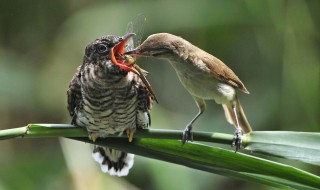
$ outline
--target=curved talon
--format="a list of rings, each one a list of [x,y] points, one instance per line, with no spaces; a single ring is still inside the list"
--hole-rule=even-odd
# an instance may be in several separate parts
[[[89,137],[94,143],[98,137],[98,134],[96,133],[91,133],[90,135],[89,133]]]
[[[243,148],[242,145],[242,139],[243,133],[241,129],[239,128],[237,128],[234,134],[233,142],[232,143],[232,147],[236,146],[234,147],[236,147],[236,151],[234,152],[236,152],[241,149]]]
[[[135,129],[127,129],[126,131],[128,138],[129,142],[132,142],[135,131]]]

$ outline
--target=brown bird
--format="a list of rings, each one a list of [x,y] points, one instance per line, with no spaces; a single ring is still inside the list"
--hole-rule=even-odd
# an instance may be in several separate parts
[[[191,132],[193,124],[198,117],[205,111],[206,107],[205,100],[214,100],[218,104],[222,104],[227,121],[236,127],[235,135],[232,144],[237,150],[241,147],[242,139],[241,141],[242,130],[246,133],[251,132],[252,129],[244,113],[237,95],[237,89],[249,95],[249,93],[245,86],[234,72],[220,60],[212,55],[197,47],[180,37],[166,33],[160,33],[151,35],[139,46],[135,49],[124,54],[140,56],[149,56],[167,59],[171,64],[175,70],[181,83],[192,96],[194,99],[199,109],[198,113],[185,128],[183,135],[182,142],[184,143],[189,140],[194,140]]]
[[[153,103],[152,96],[145,84],[136,73],[139,73],[133,68],[129,68],[125,66],[126,62],[118,63],[118,61],[122,61],[118,54],[124,51],[126,41],[134,34],[128,34],[122,37],[112,35],[104,36],[94,41],[87,46],[85,52],[82,65],[78,67],[78,69],[70,83],[68,91],[68,109],[72,119],[72,124],[77,126],[86,128],[90,138],[94,141],[100,137],[106,137],[113,134],[121,134],[126,132],[131,142],[134,132],[139,128],[148,128],[151,122],[149,112]],[[106,147],[99,146],[95,146],[93,153],[93,158],[100,164],[102,171],[111,175],[123,176],[128,174],[129,170],[133,164],[133,155]]]

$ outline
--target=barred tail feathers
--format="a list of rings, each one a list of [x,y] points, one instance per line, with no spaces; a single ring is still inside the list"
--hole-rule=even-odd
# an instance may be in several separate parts
[[[134,155],[106,147],[96,146],[95,145],[92,156],[96,162],[100,164],[102,172],[107,173],[108,173],[113,176],[127,176],[129,172],[129,171],[132,167],[134,162]]]

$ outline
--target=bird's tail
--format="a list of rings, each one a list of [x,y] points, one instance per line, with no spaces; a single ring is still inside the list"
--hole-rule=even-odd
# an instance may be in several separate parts
[[[106,147],[99,146],[95,146],[92,155],[95,161],[96,161],[100,164],[101,168],[101,170],[105,173],[109,173],[110,175],[117,176],[124,176],[128,175],[129,171],[133,165],[134,161],[134,155]]]
[[[238,98],[236,96],[235,104],[238,120],[240,128],[245,132],[243,133],[248,133],[252,131],[251,125],[249,123],[244,112],[242,107]],[[228,122],[236,127],[237,122],[234,114],[232,106],[230,105],[222,104],[225,114],[226,118]]]

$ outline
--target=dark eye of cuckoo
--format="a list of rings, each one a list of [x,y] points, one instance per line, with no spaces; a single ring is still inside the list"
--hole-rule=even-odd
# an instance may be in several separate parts
[[[98,53],[100,54],[104,54],[110,51],[109,50],[109,49],[107,45],[105,44],[98,44],[96,48]]]

